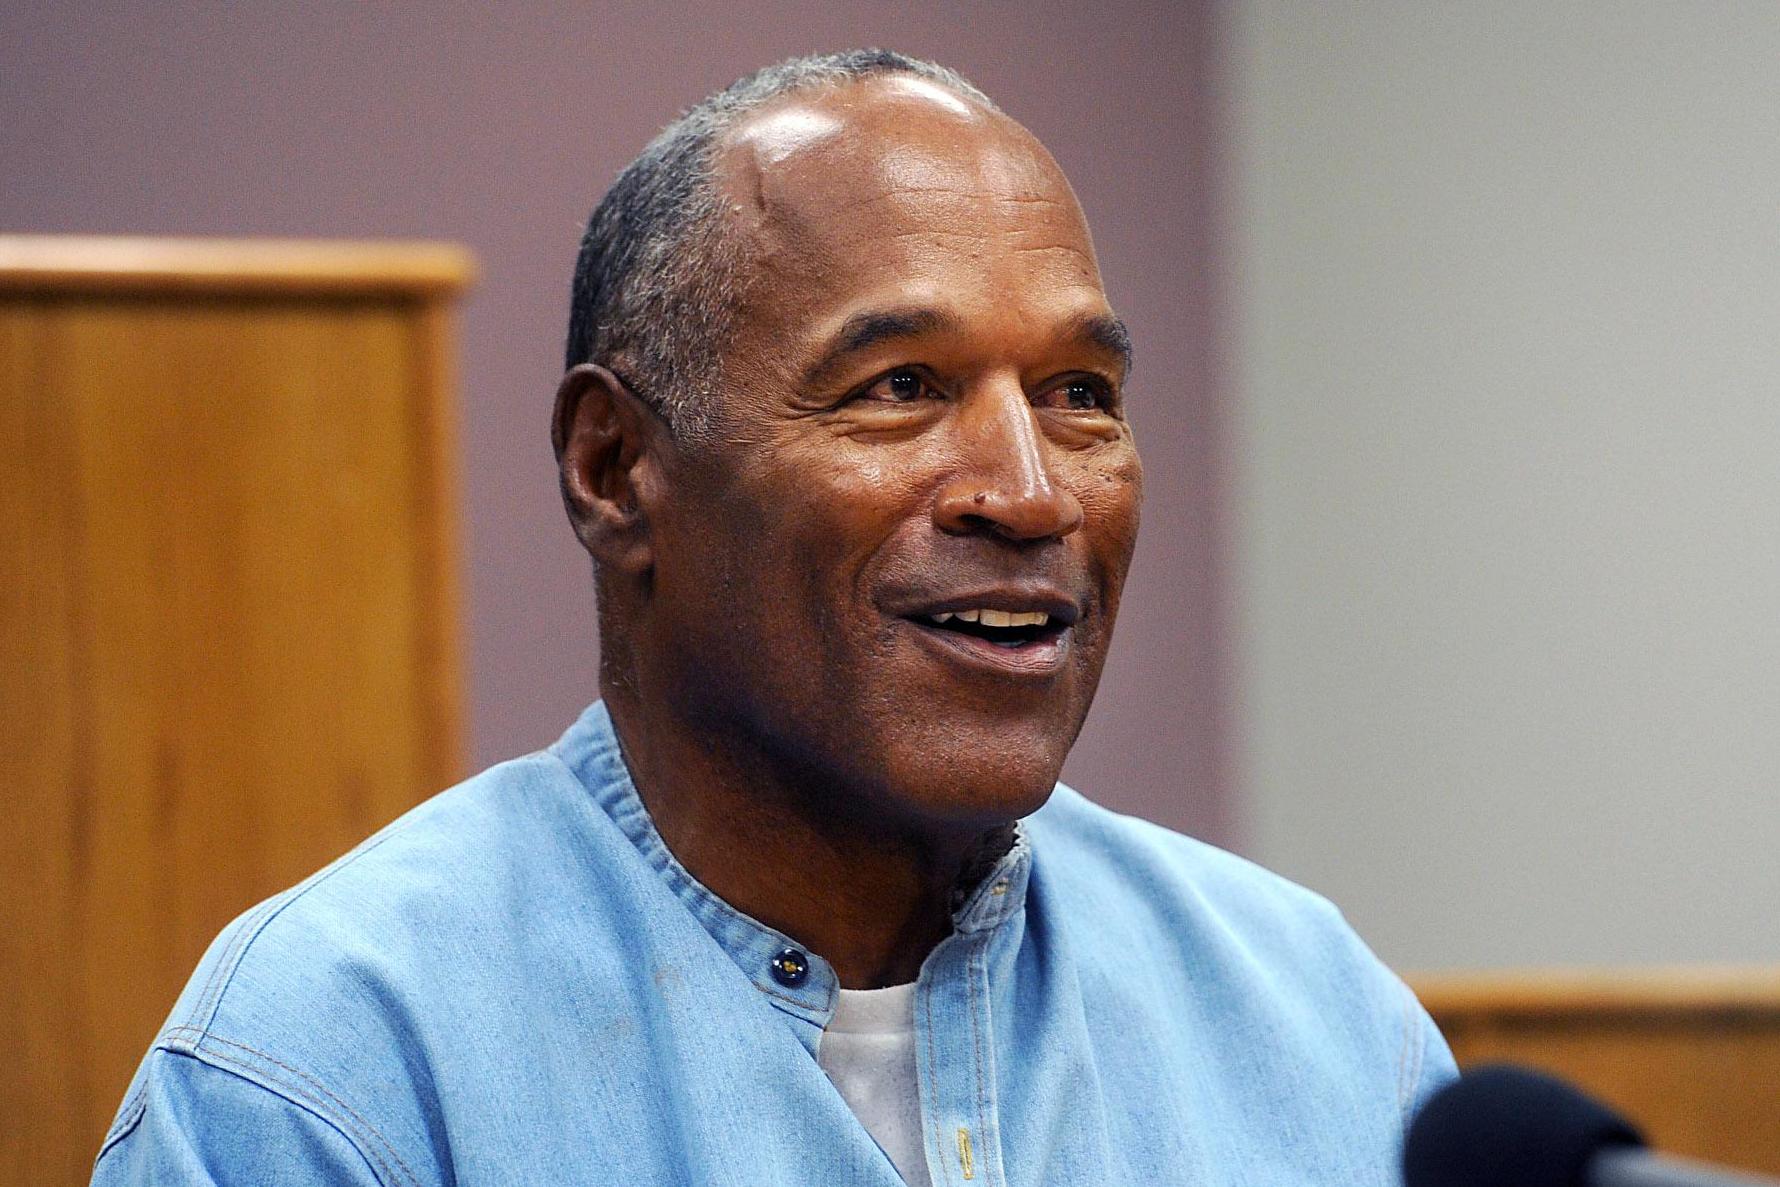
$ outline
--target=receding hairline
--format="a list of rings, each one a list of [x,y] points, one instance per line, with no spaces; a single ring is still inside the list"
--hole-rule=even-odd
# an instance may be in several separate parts
[[[765,230],[778,204],[768,192],[781,189],[787,169],[796,170],[795,158],[809,153],[819,168],[911,153],[907,122],[885,121],[869,109],[911,102],[911,97],[893,93],[907,84],[918,84],[916,118],[943,124],[955,121],[961,131],[939,143],[939,156],[1023,162],[1031,171],[1031,188],[1008,196],[1018,202],[1054,201],[1068,205],[1087,236],[1087,222],[1072,184],[1056,159],[1032,131],[990,102],[913,73],[886,72],[842,79],[823,80],[783,92],[741,114],[715,137],[710,146],[708,183],[716,200],[707,215],[738,248]],[[882,92],[892,90],[886,98],[847,101],[846,91]],[[735,218],[750,211],[762,219],[751,226]],[[822,161],[824,153],[841,153],[840,161]],[[957,97],[955,105],[938,99],[941,93]]]
[[[896,80],[965,113],[1001,113],[998,105],[965,77],[941,64],[882,49],[858,49],[789,59],[756,70],[681,112],[623,169],[595,207],[582,238],[574,272],[565,361],[570,368],[583,362],[628,362],[656,395],[648,398],[673,424],[693,423],[715,389],[733,311],[731,299],[741,280],[740,246],[725,208],[735,196],[720,179],[725,146],[761,112],[855,83]]]
[[[979,136],[991,130],[1019,147],[1067,184],[1060,166],[1031,131],[986,98],[912,72],[888,70],[880,73],[837,79],[818,79],[787,89],[737,114],[713,139],[710,152],[713,180],[719,181],[725,163],[740,150],[752,147],[761,166],[778,166],[797,153],[858,133],[857,119],[866,104],[845,102],[848,91],[881,92],[875,102],[880,105],[917,103],[916,116],[924,111],[930,118],[955,120]],[[837,100],[843,102],[838,112],[831,108]]]

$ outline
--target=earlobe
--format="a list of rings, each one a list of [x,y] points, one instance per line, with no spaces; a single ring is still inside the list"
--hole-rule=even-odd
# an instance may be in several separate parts
[[[647,509],[647,470],[655,463],[657,424],[654,414],[609,368],[583,363],[568,371],[558,389],[552,425],[552,443],[558,460],[560,488],[568,516],[579,540],[602,569],[642,573],[652,564]]]

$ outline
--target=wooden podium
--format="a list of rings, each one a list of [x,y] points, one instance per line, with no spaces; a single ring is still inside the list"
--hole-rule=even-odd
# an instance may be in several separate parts
[[[0,1065],[0,1184],[85,1184],[100,1139],[134,1069],[208,941],[236,913],[308,874],[461,773],[463,742],[453,441],[453,304],[470,278],[468,255],[453,246],[0,237],[0,759],[7,818],[0,850],[0,1013],[11,1048]]]
[[[1773,1175],[1780,1174],[1780,968],[1693,968],[1598,971],[1557,970],[1431,975],[1410,980],[1448,1040],[1461,1067],[1488,1062],[1512,1062],[1540,1068],[1571,1081],[1637,1122],[1659,1150]]]

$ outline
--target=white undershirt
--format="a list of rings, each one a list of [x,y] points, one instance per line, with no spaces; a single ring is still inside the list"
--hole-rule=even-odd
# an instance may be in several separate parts
[[[909,1187],[932,1187],[925,1156],[918,1086],[914,1024],[915,983],[874,990],[840,990],[836,1011],[820,1042],[818,1061],[850,1108],[885,1153]]]

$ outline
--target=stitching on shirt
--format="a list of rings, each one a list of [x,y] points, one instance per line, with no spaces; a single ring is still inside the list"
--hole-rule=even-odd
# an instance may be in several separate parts
[[[1415,1046],[1412,1065],[1408,1079],[1403,1114],[1406,1128],[1410,1120],[1410,1114],[1416,1102],[1416,1091],[1420,1083],[1422,1070],[1425,1064],[1426,1038],[1418,1025],[1417,1029],[1418,1039]]]
[[[230,969],[237,954],[243,947],[248,936],[253,933],[259,922],[260,917],[268,914],[274,903],[279,900],[275,898],[257,906],[242,919],[238,930],[231,938],[222,955],[206,980],[192,1015],[194,1021],[202,1020],[211,1006],[213,990],[219,998],[221,985],[226,970]]]
[[[805,1011],[811,1011],[817,1009],[806,1002],[775,991],[755,981],[751,982],[758,991],[768,996],[778,999]]]
[[[1406,1074],[1410,1029],[1409,1030],[1410,1017],[1407,1003],[1403,1002],[1400,1007],[1400,1016],[1402,1024],[1402,1037],[1396,1059],[1395,1076],[1397,1084],[1397,1094],[1400,1119],[1405,1110],[1406,1092]]]
[[[802,947],[794,938],[765,924],[733,906],[697,879],[676,857],[661,836],[631,777],[620,746],[599,742],[588,756],[590,762],[604,758],[616,759],[616,769],[609,772],[591,772],[602,780],[596,788],[554,748],[544,752],[587,791],[594,805],[659,876],[721,950],[762,993],[812,1014],[834,1009],[836,986],[831,984],[821,1005],[776,991],[758,980],[757,967],[743,961],[735,948],[753,949],[752,942],[733,939],[737,929],[756,941],[763,938],[774,947]]]
[[[922,990],[926,1003],[926,1040],[928,1051],[928,1076],[932,1108],[937,1111],[940,1105],[935,1066],[934,1030],[932,1001],[933,983],[930,979]],[[940,1141],[938,1125],[927,1127],[927,1134],[933,1154],[933,1162],[941,1168],[947,1183],[952,1181],[950,1160],[946,1158],[944,1148]]]
[[[282,910],[315,887],[377,848],[392,837],[405,830],[405,821],[390,826],[384,833],[288,890],[262,903],[242,919],[240,928],[213,970],[192,1017],[206,1032],[211,1022],[209,1014],[220,1007],[221,999],[245,950]]]
[[[1416,1016],[1419,1009],[1419,1002],[1406,985],[1399,982],[1403,1003],[1403,1040],[1400,1047],[1397,1063],[1399,1110],[1400,1119],[1406,1122],[1409,1106],[1413,1096],[1411,1070],[1411,1047],[1419,1033]]]
[[[1422,1023],[1422,1010],[1419,1000],[1405,984],[1404,991],[1409,1001],[1409,1018],[1407,1027],[1413,1038],[1414,1045],[1405,1085],[1402,1113],[1406,1127],[1410,1119],[1409,1114],[1415,1103],[1416,1090],[1419,1086],[1426,1055],[1426,1031]],[[1410,1041],[1406,1037],[1406,1048]]]
[[[339,1118],[328,1114],[327,1110],[298,1089],[281,1083],[262,1069],[214,1051],[196,1052],[165,1046],[167,1052],[251,1085],[285,1104],[299,1107],[313,1114],[348,1144],[367,1170],[381,1183],[389,1183],[394,1177],[387,1165],[379,1161],[374,1164],[375,1151],[367,1151],[362,1140]]]
[[[971,1022],[974,1058],[976,1069],[976,1101],[979,1133],[983,1133],[985,1143],[989,1142],[987,1122],[987,1078],[977,1010],[977,973],[980,968],[984,984],[984,1009],[987,1010],[987,951],[989,935],[985,933],[974,942],[966,966],[966,979]],[[965,1178],[972,1178],[967,1166]]]
[[[205,1050],[202,1044],[213,1043],[232,1047],[256,1056],[302,1079],[386,1145],[390,1146],[388,1140],[371,1124],[330,1091],[317,1078],[294,1067],[259,1049],[187,1026],[169,1028],[169,1033],[176,1031],[198,1034],[197,1040],[191,1040],[194,1051]],[[412,1180],[414,1174],[403,1164],[402,1168]],[[390,1153],[400,1165],[401,1161],[391,1147]]]
[[[254,1071],[278,1082],[289,1091],[303,1096],[325,1112],[330,1112],[315,1097],[304,1094],[298,1086],[283,1082],[281,1078],[227,1054],[209,1049],[208,1044],[214,1043],[236,1048],[266,1061],[303,1080],[337,1109],[352,1119],[363,1132],[375,1137],[410,1182],[418,1187],[419,1180],[399,1155],[390,1141],[374,1126],[331,1092],[316,1078],[258,1049],[186,1026],[169,1028],[169,1033],[176,1031],[193,1032],[199,1034],[192,1047],[211,1057],[232,1062],[237,1066]],[[383,1166],[389,1179],[396,1177],[379,1155],[379,1164]],[[336,1116],[336,1120],[345,1128],[348,1122]]]
[[[147,1105],[146,1101],[147,1085],[146,1076],[143,1085],[132,1094],[131,1101],[125,1105],[119,1117],[107,1134],[95,1158],[95,1163],[104,1156],[106,1152],[129,1135],[140,1122],[145,1114]]]
[[[205,1050],[204,1057],[221,1065],[228,1065],[267,1079],[278,1085],[280,1091],[286,1092],[309,1106],[351,1140],[356,1150],[363,1144],[363,1134],[343,1118],[332,1113],[325,1104],[299,1087],[284,1082],[278,1077],[244,1060],[238,1059],[221,1052]],[[385,1182],[397,1181],[394,1173],[376,1150],[372,1149],[368,1157],[376,1161],[375,1170],[380,1171],[379,1178]],[[418,1187],[418,1182],[410,1173],[408,1182]]]
[[[107,1141],[109,1142],[111,1133],[124,1126],[132,1108],[145,1100],[148,1089],[148,1076],[144,1074],[141,1081],[129,1095],[120,1109],[116,1119],[107,1133]]]

